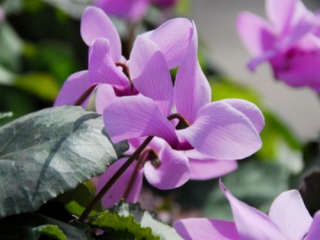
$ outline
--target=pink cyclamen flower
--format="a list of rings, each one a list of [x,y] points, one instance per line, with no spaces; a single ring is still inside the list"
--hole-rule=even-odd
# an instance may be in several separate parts
[[[260,239],[271,240],[316,240],[320,239],[320,211],[316,213],[313,219],[308,212],[304,204],[300,194],[297,190],[292,190],[284,192],[277,197],[272,204],[267,215],[235,198],[225,187],[221,182],[220,185],[222,191],[223,191],[231,206],[232,212],[234,217],[234,221],[230,221],[202,218],[198,218],[179,220],[173,224],[178,233],[186,240],[210,240],[214,239],[225,240],[256,240]]]
[[[259,64],[268,61],[273,69],[275,78],[283,81],[291,86],[296,87],[309,86],[320,93],[320,68],[318,67],[320,63],[320,54],[319,41],[320,39],[319,16],[307,10],[300,0],[284,0],[280,1],[274,0],[266,0],[266,12],[269,22],[260,17],[248,12],[243,12],[238,16],[236,25],[240,37],[253,56],[247,65],[250,70],[254,71]]]

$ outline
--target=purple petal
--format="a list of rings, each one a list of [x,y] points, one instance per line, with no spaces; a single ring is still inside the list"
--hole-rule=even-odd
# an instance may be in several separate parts
[[[159,189],[163,189],[164,190],[176,188],[181,186],[189,180],[189,165],[187,157],[181,152],[172,149],[166,144],[159,152],[159,159],[161,163],[159,167],[154,167],[150,161],[146,162],[144,166],[144,173],[146,178],[150,184]]]
[[[158,103],[160,109],[162,113],[166,116],[170,114],[173,102],[173,86],[171,77],[170,72],[163,54],[160,50],[157,45],[148,39],[140,36],[135,42],[130,56],[130,66],[131,74],[135,87],[139,92],[145,96],[149,97]]]
[[[90,87],[89,80],[88,71],[81,71],[75,73],[68,77],[58,95],[55,101],[54,106],[70,105],[74,105],[79,99]],[[86,105],[84,100],[84,102],[85,103],[81,105]]]
[[[112,47],[110,45],[108,39],[98,38],[94,42],[91,48],[89,59],[89,69],[90,81],[93,83],[105,83],[110,84],[122,90],[130,87],[129,81],[125,74],[123,73],[121,68],[116,66],[111,56],[111,51]]]
[[[253,58],[248,62],[247,66],[250,71],[255,71],[255,70],[260,64],[270,60],[271,59],[278,53],[277,50],[272,49],[265,52],[259,56]]]
[[[270,24],[260,17],[249,12],[243,12],[237,17],[236,27],[239,35],[241,39],[253,56],[257,56],[261,55],[265,51],[273,48],[275,41],[275,36],[273,32],[272,28]]]
[[[106,129],[113,141],[117,142],[128,139],[147,136],[157,136],[163,138],[170,144],[174,145],[178,142],[174,127],[162,114],[156,103],[152,99],[139,95],[137,96],[131,96],[118,98],[113,101],[105,108],[103,116]]]
[[[228,104],[222,101],[218,101],[207,104],[200,109],[197,115],[196,121],[189,127],[182,130],[178,130],[179,134],[183,136],[195,149],[204,154],[211,156],[211,158],[219,160],[232,160],[241,159],[250,156],[260,148],[262,144],[260,137],[254,126],[248,118],[244,114]]]
[[[248,101],[240,99],[226,99],[222,101],[226,103],[227,103],[236,109],[241,112],[249,119],[256,129],[259,134],[262,130],[265,124],[264,116],[263,115],[260,109],[254,104]]]
[[[296,190],[293,190],[284,192],[277,197],[272,204],[270,208],[269,215],[270,219],[276,224],[287,239],[294,240],[301,240],[307,233],[310,227],[312,222],[312,218],[308,212],[301,197],[300,193]]]
[[[236,226],[241,239],[250,240],[264,239],[267,240],[287,240],[276,225],[268,216],[254,208],[235,198],[223,184],[220,180],[220,187],[222,191],[228,200],[231,206],[232,211]]]
[[[320,227],[319,229],[320,223],[320,211],[318,211],[315,215],[313,219],[313,221],[311,226],[309,230],[309,232],[306,237],[305,240],[319,240],[320,238]]]
[[[112,101],[117,98],[114,89],[111,85],[107,84],[99,84],[97,88],[95,100],[95,104],[96,112],[100,114],[102,114],[104,110],[105,107]]]
[[[163,8],[166,8],[171,7],[177,3],[179,1],[177,0],[151,0],[153,3]]]
[[[149,35],[150,39],[156,43],[164,54],[170,69],[174,68],[180,65],[185,56],[192,34],[193,30],[193,26],[190,20],[183,18],[176,18],[166,22],[156,29]]]
[[[210,219],[204,218],[192,218],[188,219],[180,220],[174,222],[174,227],[181,237],[185,240],[214,240],[212,239],[221,240],[240,240],[240,238],[236,228],[235,223],[230,221]]]
[[[92,45],[95,39],[100,38],[104,38],[109,40],[111,47],[110,53],[114,62],[119,61],[121,56],[121,43],[119,35],[115,27],[107,15],[100,9],[96,7],[87,7],[84,12],[82,16],[81,23],[81,35],[84,41],[88,46]]]
[[[102,199],[103,207],[108,208],[112,207],[116,203],[120,201],[125,191],[137,163],[135,160],[129,167],[109,190],[106,195]],[[114,163],[107,168],[106,172],[99,177],[97,188],[98,193],[103,187],[127,160],[128,159],[120,159]],[[125,200],[128,202],[133,203],[137,202],[138,197],[140,193],[142,185],[143,174],[143,170],[139,170],[131,189],[127,199]]]
[[[194,25],[194,33],[188,49],[187,54],[178,70],[175,82],[174,93],[174,100],[177,112],[184,116],[191,124],[194,122],[197,113],[202,106],[210,102],[211,98],[211,89],[207,79],[202,71],[197,57],[198,40],[196,28]]]

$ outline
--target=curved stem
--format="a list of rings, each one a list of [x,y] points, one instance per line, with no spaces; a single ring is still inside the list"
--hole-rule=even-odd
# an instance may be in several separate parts
[[[74,106],[80,106],[92,92],[97,85],[98,84],[93,84],[95,85],[90,86],[80,97],[74,104]]]
[[[138,158],[140,154],[146,146],[150,143],[153,138],[153,136],[149,136],[136,150],[130,157],[126,162],[125,164],[121,166],[121,167],[112,177],[98,193],[81,215],[78,220],[80,222],[84,222],[84,221],[88,216],[93,209],[101,199],[108,191],[121,176],[128,168],[136,158]]]

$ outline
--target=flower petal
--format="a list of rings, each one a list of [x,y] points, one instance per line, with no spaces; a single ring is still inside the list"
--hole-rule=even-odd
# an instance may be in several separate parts
[[[237,30],[240,37],[243,42],[249,50],[254,57],[258,56],[264,53],[264,51],[272,49],[275,43],[275,36],[273,32],[272,28],[270,24],[260,17],[256,15],[249,12],[243,12],[237,17],[236,26]]]
[[[90,83],[105,83],[110,84],[122,90],[130,87],[129,81],[125,74],[116,66],[111,56],[111,51],[112,47],[110,45],[108,39],[98,38],[94,41],[90,50],[89,63],[89,67]]]
[[[207,104],[200,109],[197,115],[196,121],[189,127],[182,130],[178,130],[179,134],[183,136],[195,149],[202,153],[210,156],[214,159],[221,160],[235,160],[244,158],[250,156],[260,148],[262,144],[260,137],[254,126],[248,118],[244,114],[225,102],[221,101],[217,101],[212,103]]]
[[[173,102],[173,86],[171,77],[170,72],[163,54],[157,45],[147,38],[140,36],[136,39],[130,57],[130,66],[131,76],[133,80],[135,88],[142,94],[152,99],[157,102],[162,113],[166,116],[170,114]]]
[[[99,84],[97,88],[95,100],[95,104],[96,112],[100,114],[103,114],[103,111],[106,106],[112,101],[117,98],[114,89],[111,85],[107,84]]]
[[[112,207],[116,203],[120,201],[125,191],[135,167],[138,161],[134,161],[129,167],[121,176],[109,190],[106,194],[102,199],[103,207],[108,208]],[[100,176],[97,187],[97,192],[99,192],[104,186],[121,167],[128,159],[120,159],[108,167],[105,173]],[[142,185],[143,174],[143,170],[139,170],[131,189],[126,202],[134,203],[137,202],[138,197],[140,193]]]
[[[89,80],[88,71],[81,71],[75,73],[68,77],[61,89],[55,101],[54,106],[70,105],[74,105],[77,101],[90,87]],[[84,100],[84,102],[85,103],[81,105],[86,105]]]
[[[197,113],[200,108],[204,105],[210,102],[211,98],[211,89],[207,79],[202,71],[201,67],[198,61],[198,40],[197,33],[195,25],[193,35],[193,36],[188,49],[187,54],[178,70],[175,82],[174,93],[174,102],[178,113],[182,114],[191,124],[194,122]]]
[[[187,157],[181,152],[172,149],[166,144],[159,152],[159,159],[161,163],[159,167],[154,167],[150,161],[146,162],[144,166],[144,173],[146,178],[150,184],[159,189],[165,190],[170,189],[176,188],[181,186],[189,180],[189,165]]]
[[[222,191],[228,200],[231,206],[232,211],[236,226],[241,239],[250,240],[264,239],[265,240],[287,240],[282,234],[277,226],[268,216],[254,208],[235,198],[223,184],[220,180],[220,187]]]
[[[319,240],[320,238],[320,227],[319,229],[320,223],[320,211],[318,211],[315,215],[313,219],[313,221],[311,226],[309,230],[309,232],[306,237],[305,240]]]
[[[159,47],[163,53],[167,61],[169,68],[172,69],[180,65],[180,64],[184,58],[192,36],[193,28],[191,21],[185,18],[176,18],[166,22],[153,31],[149,36],[151,40],[155,42]]]
[[[236,228],[235,223],[230,221],[210,219],[204,218],[192,218],[188,219],[179,220],[174,222],[174,227],[181,237],[185,240],[211,240],[215,239],[224,240],[240,240],[240,238]]]
[[[312,222],[312,218],[308,212],[301,197],[300,193],[296,190],[291,190],[282,193],[275,199],[270,208],[269,215],[270,219],[278,226],[286,238],[292,240],[300,240],[304,238],[308,231],[310,227]]]
[[[115,27],[107,15],[100,9],[96,7],[87,7],[84,12],[82,16],[81,23],[81,35],[84,41],[88,46],[92,45],[95,39],[100,38],[104,38],[109,40],[111,47],[110,53],[114,62],[119,61],[121,56],[121,43],[119,35]]]
[[[111,138],[115,142],[120,142],[118,141],[134,138],[148,136],[157,136],[163,138],[170,144],[174,145],[178,142],[174,127],[162,114],[156,103],[149,98],[139,95],[137,96],[129,96],[116,99],[109,104],[105,109],[103,114],[105,126]]]

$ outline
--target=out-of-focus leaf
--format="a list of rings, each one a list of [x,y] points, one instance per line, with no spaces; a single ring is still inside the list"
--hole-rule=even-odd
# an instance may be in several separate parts
[[[49,224],[47,225],[39,226],[32,229],[35,232],[39,232],[40,234],[47,235],[59,240],[67,240],[67,238],[64,234],[60,229],[58,226]]]
[[[13,113],[11,112],[0,112],[0,119],[11,117],[13,116]]]
[[[61,193],[73,189],[81,182],[104,172],[107,166],[117,159],[122,150],[126,148],[127,144],[122,142],[118,144],[123,146],[113,146],[107,137],[104,132],[104,125],[101,116],[93,112],[88,112],[79,107],[64,106],[64,107],[49,108],[28,115],[14,121],[0,128],[0,217],[36,210],[45,202]]]
[[[43,0],[46,2],[66,12],[70,16],[77,19],[80,19],[81,16],[83,11],[87,6],[92,5],[92,0],[74,0],[70,1],[60,0]]]
[[[14,81],[15,78],[15,74],[12,72],[11,72],[2,66],[0,64],[0,84],[3,85],[12,85]]]
[[[10,14],[20,12],[22,10],[23,6],[23,0],[5,0],[4,2],[3,0],[2,6],[4,10],[7,13],[5,14]]]
[[[190,12],[191,5],[190,4],[190,0],[179,0],[176,6],[177,15],[179,16],[182,15],[188,15]]]

